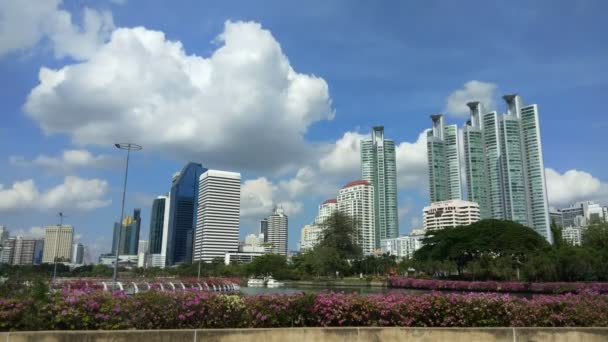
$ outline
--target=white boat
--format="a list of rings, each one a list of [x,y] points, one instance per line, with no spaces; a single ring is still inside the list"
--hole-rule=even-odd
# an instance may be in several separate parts
[[[247,284],[248,287],[264,287],[266,282],[265,283],[265,279],[252,277],[253,278],[249,278]]]
[[[268,287],[279,287],[284,285],[285,284],[276,280],[271,276],[269,276],[266,281],[267,288]]]

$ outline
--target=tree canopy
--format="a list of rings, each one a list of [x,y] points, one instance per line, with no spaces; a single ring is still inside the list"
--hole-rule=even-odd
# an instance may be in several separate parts
[[[531,229],[515,222],[490,219],[480,221],[469,225],[435,231],[429,231],[423,241],[423,247],[414,254],[414,258],[419,261],[435,261],[448,260],[454,262],[460,274],[466,265],[473,261],[478,261],[485,257],[495,258],[500,257],[510,257],[517,263],[525,261],[531,254],[550,246],[543,237]]]

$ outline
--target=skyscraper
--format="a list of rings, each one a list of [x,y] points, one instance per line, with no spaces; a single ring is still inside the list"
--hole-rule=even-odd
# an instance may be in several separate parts
[[[429,181],[431,202],[461,199],[462,195],[460,172],[460,157],[459,148],[458,129],[456,125],[445,125],[443,115],[439,114],[431,115],[433,125],[432,130],[427,131],[427,150],[429,169]]]
[[[122,223],[122,227],[118,222],[114,224],[114,229],[112,249],[112,254],[115,255],[119,240],[120,238],[120,244],[119,255],[136,255],[137,253],[141,221],[140,214],[140,209],[135,209],[133,217],[129,216],[125,216]],[[122,232],[119,231],[122,228]]]
[[[552,243],[553,239],[551,234],[542,149],[537,105],[523,105],[519,95],[504,95],[507,111],[503,115],[495,111],[485,113],[480,102],[468,102],[471,118],[463,128],[465,170],[467,183],[467,199],[480,205],[480,217],[510,220],[531,227]],[[431,170],[441,167],[441,161],[435,161],[433,155],[429,151],[429,166]],[[435,180],[431,178],[431,199],[433,199]],[[437,119],[433,117],[433,128]]]
[[[148,250],[150,254],[160,254],[161,252],[163,236],[163,232],[165,217],[165,210],[168,199],[166,196],[158,196],[153,202],[151,213],[150,225],[149,238],[149,246]]]
[[[268,242],[268,222],[267,218],[265,218],[260,221],[260,234],[264,235],[263,236],[264,242]]]
[[[74,264],[83,264],[84,258],[84,248],[83,244],[79,243],[74,243],[76,244],[73,244],[72,256],[71,263]]]
[[[264,241],[272,244],[271,253],[283,255],[287,255],[288,227],[288,216],[284,214],[283,208],[279,207],[275,207],[272,214],[266,218],[267,222],[268,222],[267,231],[268,238]]]
[[[197,213],[196,202],[197,204],[199,185],[199,178],[207,169],[203,168],[201,164],[190,162],[183,168],[181,172],[174,176],[170,196],[170,205],[167,240],[166,263],[167,266],[184,263],[192,262],[193,240],[194,228],[196,225]]]
[[[372,255],[376,247],[375,243],[376,239],[374,225],[374,217],[375,213],[374,206],[374,196],[375,192],[370,182],[366,180],[359,180],[347,183],[339,192],[337,199],[337,207],[340,212],[347,215],[353,219],[357,233],[355,242],[360,246],[364,255]]]
[[[397,197],[396,164],[395,146],[394,141],[390,140],[384,138],[384,126],[377,126],[372,128],[372,138],[361,141],[361,171],[362,179],[370,182],[373,187],[374,193],[374,210],[375,248],[380,248],[380,240],[388,238],[397,238],[399,229],[398,220]]]
[[[214,170],[208,170],[200,176],[197,215],[197,222],[195,234],[193,260],[209,262],[216,258],[223,258],[227,252],[237,252],[239,244],[240,201],[240,173]]]
[[[72,248],[73,242],[73,227],[70,225],[52,225],[45,228],[44,246],[42,263],[53,263],[55,260],[60,261],[71,261]]]

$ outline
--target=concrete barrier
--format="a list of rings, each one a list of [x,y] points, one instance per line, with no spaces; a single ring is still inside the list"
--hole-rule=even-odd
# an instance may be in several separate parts
[[[218,329],[196,330],[140,330],[106,331],[53,331],[0,333],[0,342],[124,342],[128,341],[139,342],[239,342],[262,341],[266,342],[333,341],[363,342],[372,341],[411,341],[430,342],[434,341],[469,342],[503,341],[514,342],[532,341],[537,342],[551,341],[562,342],[576,342],[580,341],[593,342],[608,341],[608,328],[398,328],[348,327],[346,328],[289,328],[267,329]]]

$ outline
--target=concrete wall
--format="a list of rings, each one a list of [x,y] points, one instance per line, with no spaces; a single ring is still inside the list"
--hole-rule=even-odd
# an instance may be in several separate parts
[[[507,342],[527,341],[542,342],[546,341],[565,342],[575,342],[579,341],[592,342],[608,341],[608,328],[374,328],[363,327],[359,328],[290,328],[268,329],[219,329],[197,330],[151,330],[143,331],[139,330],[117,331],[56,331],[0,333],[0,342],[117,342],[129,341],[138,342],[248,342],[252,341],[279,342],[287,341],[291,342],[306,341],[346,341],[351,342],[362,341],[414,341],[429,342],[433,341],[470,342],[503,341]]]

